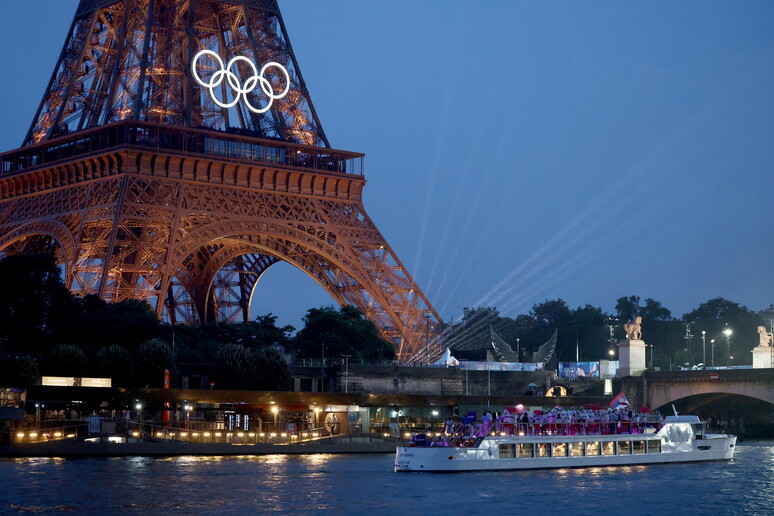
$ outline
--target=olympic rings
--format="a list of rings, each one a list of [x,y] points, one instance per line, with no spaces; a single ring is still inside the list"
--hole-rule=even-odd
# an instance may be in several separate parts
[[[225,67],[221,58],[216,52],[207,49],[199,51],[192,60],[191,69],[193,77],[198,84],[209,90],[210,95],[215,104],[222,108],[230,108],[236,105],[244,95],[244,105],[255,114],[264,113],[270,109],[274,101],[282,98],[288,93],[290,86],[290,79],[288,71],[280,64],[276,62],[269,62],[262,67],[259,73],[254,63],[246,57],[238,56],[231,59]],[[197,74],[197,64],[200,58],[206,55],[217,63],[220,69],[214,72],[207,83]],[[285,88],[281,93],[275,94],[272,84],[264,75],[269,66],[281,70],[285,77]],[[264,108],[257,108],[250,104],[247,94],[254,91],[258,85],[262,92],[270,99]],[[233,101],[227,103],[220,101],[215,94],[215,89],[223,83],[224,79],[234,93]],[[242,85],[239,76],[231,69],[239,61],[247,63],[254,73]]]

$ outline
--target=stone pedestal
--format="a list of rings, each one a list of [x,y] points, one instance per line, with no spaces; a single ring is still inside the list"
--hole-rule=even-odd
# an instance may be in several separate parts
[[[753,358],[753,369],[770,368],[774,368],[774,347],[768,346],[757,346],[752,350]]]
[[[640,376],[646,369],[646,352],[647,346],[643,340],[632,340],[624,339],[619,341],[618,345],[619,351],[619,367],[617,376],[621,377],[630,376]]]

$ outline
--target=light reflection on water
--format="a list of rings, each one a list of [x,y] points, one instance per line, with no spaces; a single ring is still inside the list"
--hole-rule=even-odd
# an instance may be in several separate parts
[[[736,459],[729,463],[684,464],[628,467],[450,474],[393,474],[391,455],[341,455],[208,457],[71,459],[0,459],[0,514],[29,512],[51,514],[70,512],[81,514],[129,513],[156,514],[171,512],[233,514],[260,509],[276,513],[305,513],[333,510],[346,514],[391,514],[409,511],[424,514],[491,514],[496,512],[584,514],[602,512],[627,515],[684,512],[695,514],[769,514],[774,504],[774,446],[770,443],[746,443],[739,445]]]

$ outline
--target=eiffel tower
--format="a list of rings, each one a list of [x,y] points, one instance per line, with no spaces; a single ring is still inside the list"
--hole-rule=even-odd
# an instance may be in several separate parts
[[[0,154],[0,252],[5,255],[44,248],[56,249],[68,288],[78,295],[95,294],[112,303],[132,298],[147,300],[164,320],[187,323],[248,320],[251,299],[263,273],[279,260],[292,264],[316,280],[338,303],[356,305],[393,344],[402,362],[423,361],[441,354],[437,338],[443,322],[365,211],[363,204],[364,154],[331,148],[310,98],[276,0],[81,0],[49,84],[21,148]]]

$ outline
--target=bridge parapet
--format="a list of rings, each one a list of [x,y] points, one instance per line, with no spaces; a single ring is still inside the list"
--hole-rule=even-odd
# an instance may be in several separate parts
[[[641,386],[645,404],[651,407],[656,408],[686,397],[707,394],[717,394],[740,395],[762,400],[774,405],[774,369],[729,369],[723,370],[681,371],[660,372],[648,371],[643,376]]]

